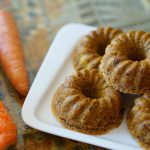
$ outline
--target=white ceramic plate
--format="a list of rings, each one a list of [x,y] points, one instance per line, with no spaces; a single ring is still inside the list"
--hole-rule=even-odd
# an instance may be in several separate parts
[[[119,128],[114,129],[107,134],[100,136],[93,136],[80,133],[76,132],[66,129],[58,122],[53,114],[51,109],[51,105],[52,97],[56,89],[64,80],[68,76],[74,73],[75,71],[73,67],[72,62],[71,56],[73,48],[77,41],[84,35],[88,33],[95,28],[89,26],[77,24],[70,24],[63,27],[58,33],[55,38],[40,69],[36,77],[27,97],[23,106],[22,112],[22,116],[26,124],[32,127],[45,132],[56,135],[91,144],[104,147],[111,149],[122,150],[138,150],[140,149],[138,145],[128,132],[125,118]]]

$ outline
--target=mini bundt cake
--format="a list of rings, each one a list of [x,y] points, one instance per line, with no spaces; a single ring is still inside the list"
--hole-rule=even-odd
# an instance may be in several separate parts
[[[128,128],[133,137],[138,141],[140,145],[144,147],[146,150],[150,150],[150,97],[148,97],[144,95],[145,96],[135,99],[135,104],[129,112],[128,115],[127,120],[128,124]]]
[[[96,30],[91,32],[80,40],[75,47],[75,49],[73,55],[74,65],[77,70],[86,69],[88,69],[89,70],[94,68],[97,69],[101,61],[102,56],[104,55],[106,46],[110,43],[112,39],[122,32],[120,29],[114,29],[110,27],[106,28],[99,28]]]
[[[86,70],[83,70],[79,72],[74,76],[72,76],[68,77],[65,81],[57,90],[53,98],[52,105],[52,109],[55,115],[62,124],[67,128],[80,132],[88,134],[103,134],[107,132],[111,129],[119,126],[120,123],[122,118],[121,101],[121,97],[119,92],[108,86],[107,86],[105,81],[98,72],[94,69],[90,71]]]
[[[126,93],[138,94],[143,93],[149,93],[150,91],[150,78],[149,80],[150,74],[150,33],[148,33],[141,31],[128,31],[130,32],[119,34],[116,38],[112,40],[111,44],[107,46],[106,50],[101,62],[100,69],[108,85],[113,86],[113,87],[121,92]]]

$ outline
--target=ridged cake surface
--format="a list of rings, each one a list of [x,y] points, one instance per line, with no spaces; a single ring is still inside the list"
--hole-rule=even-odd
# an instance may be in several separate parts
[[[135,103],[131,110],[129,111],[127,120],[128,122],[128,128],[133,137],[139,142],[139,144],[145,148],[145,150],[150,150],[150,97],[144,96],[143,97],[137,98],[135,101]]]
[[[86,69],[88,69],[89,70],[94,68],[97,69],[101,61],[102,56],[104,55],[106,46],[110,43],[112,39],[122,32],[120,29],[115,29],[110,27],[106,28],[101,27],[103,28],[99,28],[96,30],[91,32],[87,35],[81,39],[75,47],[74,53],[73,56],[74,61],[74,65],[77,70]]]
[[[101,62],[100,69],[108,85],[112,86],[116,89],[124,93],[134,93],[132,94],[149,93],[150,91],[150,78],[149,80],[150,74],[150,33],[148,33],[141,31],[128,31],[130,32],[120,34],[113,40],[112,40],[111,44],[107,46],[106,50]]]
[[[68,77],[63,84],[59,87],[54,95],[52,103],[52,108],[55,115],[62,124],[67,128],[84,133],[89,134],[102,134],[107,132],[111,129],[119,126],[122,117],[121,110],[121,97],[119,92],[108,86],[107,85],[105,81],[98,72],[98,71],[94,69],[90,71],[86,70],[83,70],[79,72],[75,75]]]

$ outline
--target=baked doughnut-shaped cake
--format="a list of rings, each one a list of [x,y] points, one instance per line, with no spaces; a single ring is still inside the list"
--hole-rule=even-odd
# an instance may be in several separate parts
[[[144,96],[143,97],[137,98],[135,101],[135,103],[131,110],[129,111],[127,119],[128,123],[128,128],[133,137],[138,141],[140,145],[144,147],[146,150],[150,150],[150,97]]]
[[[57,90],[53,98],[52,104],[52,108],[55,115],[62,124],[67,128],[84,133],[89,134],[103,134],[107,132],[111,129],[119,126],[120,123],[122,118],[121,109],[121,97],[119,92],[108,86],[107,85],[105,81],[98,72],[94,69],[90,71],[86,70],[83,70],[77,73],[76,75],[68,77],[65,81]]]
[[[74,61],[74,65],[77,70],[86,69],[88,69],[89,70],[94,68],[97,69],[101,61],[102,56],[104,55],[106,46],[110,43],[112,39],[122,32],[120,29],[114,29],[110,27],[106,28],[99,28],[96,30],[91,32],[87,35],[81,39],[75,48],[73,56]]]
[[[100,69],[108,85],[112,86],[116,89],[124,93],[133,93],[137,94],[144,93],[149,93],[150,91],[150,78],[149,80],[150,74],[150,33],[148,33],[141,31],[128,31],[130,32],[120,34],[120,35],[116,37],[106,49],[105,54],[102,59],[100,67]]]

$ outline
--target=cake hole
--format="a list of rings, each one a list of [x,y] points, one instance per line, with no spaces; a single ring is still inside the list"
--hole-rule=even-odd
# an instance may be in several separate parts
[[[104,44],[100,43],[98,46],[97,51],[100,56],[103,56],[105,54],[105,50],[107,46],[107,45],[103,43]]]
[[[134,49],[131,48],[129,53],[128,56],[129,59],[135,61],[141,61],[145,59],[146,58],[146,54],[144,50],[142,49],[138,49],[132,48]]]
[[[91,84],[85,84],[84,87],[82,87],[81,91],[82,89],[82,94],[88,98],[90,98],[94,99],[99,98],[99,90],[97,90],[95,86]]]

